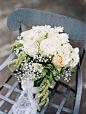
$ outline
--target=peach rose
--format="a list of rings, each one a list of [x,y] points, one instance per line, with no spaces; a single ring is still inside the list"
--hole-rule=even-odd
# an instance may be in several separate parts
[[[65,61],[64,56],[61,52],[60,54],[55,55],[52,60],[53,64],[57,67],[64,67],[65,65]]]

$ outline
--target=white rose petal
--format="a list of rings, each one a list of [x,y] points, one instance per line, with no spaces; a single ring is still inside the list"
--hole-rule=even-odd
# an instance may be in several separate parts
[[[70,65],[73,69],[78,63],[79,61],[79,53],[78,55],[79,51],[79,48],[74,48],[72,53],[71,54],[72,61]]]
[[[53,40],[49,39],[45,39],[41,41],[40,46],[41,52],[42,50],[45,55],[49,54],[52,55],[56,53],[57,45],[57,43]]]
[[[69,55],[70,53],[68,46],[60,46],[57,50],[58,53],[60,53],[60,52],[64,54],[65,55]]]
[[[60,27],[54,27],[54,31],[57,32],[63,32],[64,28],[65,27],[58,26]]]
[[[33,44],[38,38],[38,33],[35,32],[31,30],[23,32],[22,31],[21,37],[23,37],[23,42],[25,43],[26,42],[30,42],[28,43]],[[33,35],[33,33],[34,33],[34,34]]]
[[[68,38],[69,38],[68,34],[64,33],[60,34],[58,36],[58,42],[60,42],[62,44],[69,42]]]
[[[73,47],[68,43],[67,43],[62,46],[66,46],[70,52],[73,51]]]
[[[73,51],[75,52],[73,53],[79,53],[79,48],[77,47],[76,48],[75,47]]]
[[[38,52],[38,48],[37,48],[36,44],[31,44],[27,42],[25,43],[24,44],[24,50],[27,54],[32,55],[36,54]]]

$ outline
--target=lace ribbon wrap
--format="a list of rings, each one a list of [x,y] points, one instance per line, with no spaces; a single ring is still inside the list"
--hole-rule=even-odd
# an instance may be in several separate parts
[[[37,111],[38,106],[39,102],[39,99],[37,100],[36,101],[33,95],[34,93],[36,95],[38,93],[38,89],[40,88],[36,87],[33,87],[33,83],[35,82],[30,81],[27,83],[22,82],[22,86],[23,90],[21,93],[20,98],[19,96],[18,100],[12,108],[11,113],[8,114],[39,114]]]

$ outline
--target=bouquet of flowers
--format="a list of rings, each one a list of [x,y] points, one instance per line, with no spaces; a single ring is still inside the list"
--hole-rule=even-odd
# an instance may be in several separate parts
[[[35,97],[35,99],[41,98],[40,104],[39,104],[38,108],[40,111],[41,106],[44,105],[46,106],[48,104],[49,100],[48,95],[49,95],[49,91],[48,89],[54,81],[54,77],[56,80],[60,80],[60,76],[61,77],[68,82],[70,80],[71,74],[75,72],[73,68],[78,64],[79,60],[79,49],[78,47],[74,48],[71,46],[68,39],[69,39],[69,35],[67,33],[63,33],[63,27],[57,27],[51,28],[51,26],[50,25],[46,25],[44,26],[33,26],[32,29],[29,30],[21,33],[21,34],[17,39],[15,42],[11,47],[11,52],[15,52],[18,57],[18,58],[11,61],[8,65],[9,68],[12,72],[11,64],[15,63],[15,65],[17,68],[16,73],[16,77],[21,81],[25,81],[25,82],[29,81],[33,81],[34,83],[34,87],[39,87],[38,93]]]

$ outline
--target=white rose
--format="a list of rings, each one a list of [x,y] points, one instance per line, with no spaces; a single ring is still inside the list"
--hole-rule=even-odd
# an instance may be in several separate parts
[[[71,63],[71,58],[69,56],[70,52],[67,46],[62,46],[58,48],[57,51],[58,54],[54,56],[54,57],[52,61],[55,66],[60,67],[69,66],[70,61]]]
[[[42,40],[40,44],[40,48],[44,55],[50,54],[51,55],[55,54],[56,52],[57,47],[57,43],[53,40],[49,39],[45,39],[43,40]]]
[[[62,45],[68,47],[68,49],[70,52],[74,50],[73,49],[72,47],[69,43],[65,43],[67,44]]]
[[[71,59],[67,56],[66,56],[62,53],[58,53],[60,54],[55,55],[52,60],[52,63],[57,67],[68,67],[70,62],[71,62]]]
[[[38,48],[36,42],[36,41],[38,38],[38,33],[34,32],[32,29],[21,33],[21,37],[23,37],[23,39],[21,40],[23,44],[24,48],[23,48],[26,53],[32,56],[38,52]],[[33,35],[33,33],[34,33],[34,34]]]
[[[23,43],[28,42],[31,44],[33,44],[38,38],[38,33],[34,32],[32,29],[21,33],[21,37],[23,37]],[[33,35],[33,33],[34,33],[34,34]]]
[[[27,42],[26,42],[22,45],[24,45],[24,51],[31,56],[34,56],[32,55],[37,54],[38,50],[38,48],[36,44],[34,43],[35,44],[31,44]]]
[[[77,48],[74,48],[72,53],[71,54],[72,61],[70,65],[73,69],[78,63],[79,61],[79,53],[78,55],[79,51],[79,48],[75,47]]]
[[[70,53],[69,49],[67,45],[63,45],[65,46],[60,46],[57,50],[58,53],[60,53],[60,52],[64,54],[65,55],[69,55]]]

